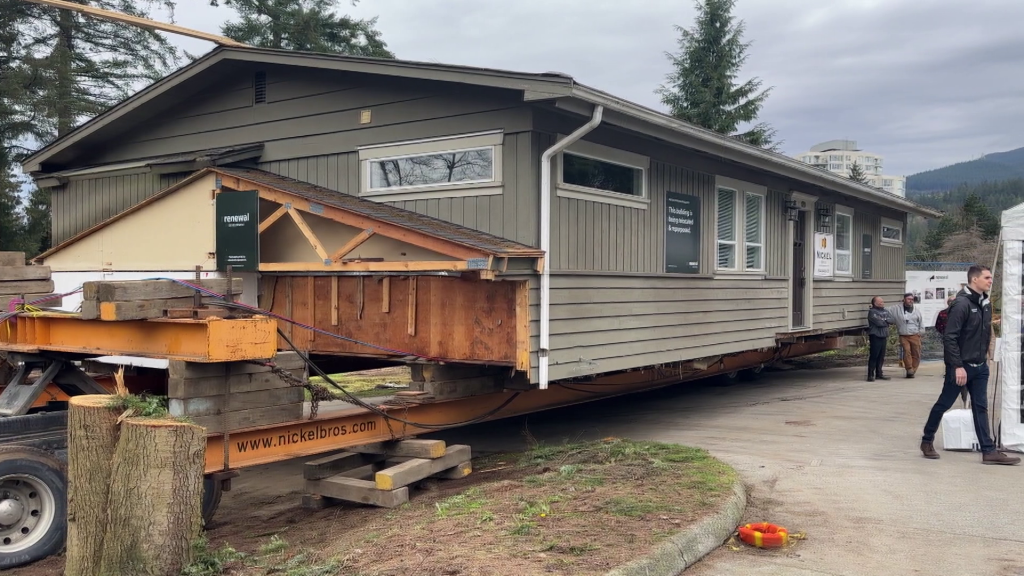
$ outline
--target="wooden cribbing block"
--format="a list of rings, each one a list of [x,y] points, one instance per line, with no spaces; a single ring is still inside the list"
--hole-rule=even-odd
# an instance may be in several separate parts
[[[192,305],[192,298],[179,298],[177,299],[141,300],[133,301],[107,301],[86,300],[82,301],[81,315],[83,319],[90,320],[118,321],[139,320],[158,318],[166,316],[169,309]]]
[[[469,476],[472,471],[472,466],[471,461],[466,461],[454,467],[431,476],[435,478],[452,479],[460,479]]]
[[[180,399],[171,398],[168,402],[171,415],[176,417],[185,416],[191,417],[208,416],[214,416],[222,413],[299,403],[304,400],[304,388],[291,386],[290,387],[241,393],[225,394],[215,396]]]
[[[334,475],[384,461],[385,455],[353,453],[349,451],[336,454],[310,461],[305,463],[303,474],[306,480],[318,480],[330,477]]]
[[[37,294],[25,294],[24,299],[27,304],[37,300],[46,300],[35,305],[41,308],[55,308],[63,305],[63,301],[59,294],[49,293],[41,293]],[[10,305],[13,300],[19,300],[20,303],[21,296],[14,296],[9,295],[5,296],[0,296],[0,311],[7,311]]]
[[[263,373],[270,372],[271,368],[248,362],[230,362],[225,369],[225,363],[195,363],[177,360],[170,360],[168,370],[170,378],[190,378],[213,377],[228,375]],[[279,352],[275,357],[268,360],[286,371],[301,370],[305,368],[304,362],[300,356],[294,352]]]
[[[26,265],[26,258],[24,252],[8,251],[2,251],[0,254],[0,266],[5,267],[20,267]]]
[[[375,485],[379,490],[388,491],[398,489],[471,460],[471,448],[467,445],[454,445],[448,447],[444,456],[433,459],[424,459],[416,458],[389,468],[383,469],[375,474]]]
[[[225,418],[227,422],[227,430],[231,431],[248,428],[299,421],[303,419],[303,403],[299,403],[250,409],[231,412],[222,415],[193,417],[191,419],[194,423],[205,428],[208,433],[221,433],[225,431]]]
[[[317,480],[306,480],[306,492],[331,498],[389,508],[397,507],[409,501],[408,487],[404,487],[394,490],[378,490],[374,482],[338,476]]]
[[[226,394],[237,394],[268,390],[282,389],[291,387],[290,383],[274,373],[267,373],[240,374],[227,376],[196,378],[168,378],[168,397],[174,399],[204,398]]]
[[[0,295],[11,296],[19,296],[22,294],[40,294],[53,292],[55,286],[53,280],[29,280],[25,281],[0,281]]]
[[[0,267],[0,281],[20,281],[49,280],[51,277],[51,269],[47,266],[27,266],[23,265],[21,266]]]
[[[195,295],[195,290],[171,280],[129,280],[125,281],[100,281],[84,282],[83,287],[83,299],[111,302],[118,301],[153,300],[189,297]],[[203,279],[198,282],[199,286],[220,294],[226,294],[228,287],[227,279]],[[242,293],[243,282],[242,278],[232,278],[233,294],[238,295]],[[192,284],[197,284],[195,280],[183,280]]]
[[[446,455],[446,443],[442,440],[410,439],[390,442],[383,442],[351,447],[345,449],[352,452],[416,458],[433,459],[440,458]]]

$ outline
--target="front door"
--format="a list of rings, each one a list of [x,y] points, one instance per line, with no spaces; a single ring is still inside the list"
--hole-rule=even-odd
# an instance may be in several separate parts
[[[806,252],[806,212],[801,210],[798,214],[798,218],[794,223],[794,236],[792,267],[792,324],[794,328],[807,326],[804,316],[807,279]]]

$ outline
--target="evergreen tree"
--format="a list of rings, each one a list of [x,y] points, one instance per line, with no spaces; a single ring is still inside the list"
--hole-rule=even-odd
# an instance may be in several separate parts
[[[858,163],[854,162],[851,166],[850,170],[849,179],[855,182],[862,184],[867,184],[868,181],[862,169]]]
[[[742,42],[743,22],[734,23],[732,13],[736,0],[696,0],[697,17],[695,26],[688,30],[676,25],[676,30],[680,33],[678,54],[668,54],[674,69],[667,77],[669,87],[662,86],[656,91],[672,116],[722,134],[732,135],[753,145],[776,150],[780,144],[774,141],[776,131],[765,123],[758,123],[745,133],[735,134],[741,124],[755,122],[759,112],[770,92],[770,88],[760,92],[761,81],[755,78],[737,86],[736,79],[739,69],[746,59],[746,51],[750,44]]]
[[[24,208],[25,216],[25,236],[24,249],[28,258],[37,256],[51,247],[52,241],[50,193],[48,189],[34,187]]]
[[[25,249],[26,233],[19,194],[20,188],[19,183],[14,177],[9,163],[0,173],[0,251],[17,251]]]
[[[217,6],[220,1],[237,11],[240,19],[222,26],[222,34],[237,41],[256,46],[268,48],[386,58],[394,58],[375,27],[377,19],[359,20],[333,12],[338,0],[211,0],[211,5]]]

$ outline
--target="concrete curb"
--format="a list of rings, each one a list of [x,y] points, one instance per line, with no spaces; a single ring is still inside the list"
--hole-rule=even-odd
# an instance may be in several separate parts
[[[741,521],[746,505],[746,491],[741,481],[737,480],[732,489],[733,494],[718,510],[687,529],[678,533],[661,544],[650,554],[608,572],[605,576],[675,576],[720,546],[735,532]]]

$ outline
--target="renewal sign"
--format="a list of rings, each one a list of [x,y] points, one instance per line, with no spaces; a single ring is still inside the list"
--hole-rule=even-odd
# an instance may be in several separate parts
[[[700,197],[668,191],[666,195],[666,235],[665,272],[672,273],[699,274],[700,269],[701,228],[700,223]]]
[[[814,236],[814,277],[832,277],[834,273],[834,236],[829,233],[816,232]]]
[[[259,219],[258,215],[259,197],[257,191],[227,191],[216,195],[216,253],[218,270],[225,271],[230,264],[233,271],[257,271],[259,264],[259,235],[258,231]]]

